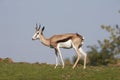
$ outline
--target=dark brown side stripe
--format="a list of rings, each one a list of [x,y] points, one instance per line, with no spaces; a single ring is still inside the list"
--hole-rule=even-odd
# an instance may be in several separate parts
[[[57,41],[58,42],[56,43],[65,42],[71,39],[71,37],[70,37]]]

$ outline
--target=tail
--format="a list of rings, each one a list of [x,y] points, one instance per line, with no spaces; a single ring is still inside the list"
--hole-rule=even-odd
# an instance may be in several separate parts
[[[85,40],[84,36],[82,36],[82,40]]]
[[[80,43],[79,48],[83,46],[82,45],[84,44],[84,37],[82,35],[81,45]]]
[[[82,41],[81,45],[83,45],[85,39],[82,35]]]

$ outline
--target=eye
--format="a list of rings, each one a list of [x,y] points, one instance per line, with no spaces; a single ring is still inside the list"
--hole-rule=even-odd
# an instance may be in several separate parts
[[[39,33],[38,31],[37,36]]]

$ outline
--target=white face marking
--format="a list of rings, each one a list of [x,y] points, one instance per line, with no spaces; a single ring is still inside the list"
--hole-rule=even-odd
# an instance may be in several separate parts
[[[66,48],[67,49],[72,48],[72,42],[73,41],[69,40],[65,42],[62,42],[58,43],[58,46],[61,48]]]
[[[38,31],[33,35],[32,39],[35,40],[39,38],[39,31]]]

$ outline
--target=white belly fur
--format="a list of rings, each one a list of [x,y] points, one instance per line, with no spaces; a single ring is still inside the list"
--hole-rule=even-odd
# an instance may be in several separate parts
[[[72,48],[72,42],[73,41],[69,40],[65,42],[62,42],[58,43],[58,46],[61,48],[68,48],[66,49]]]

